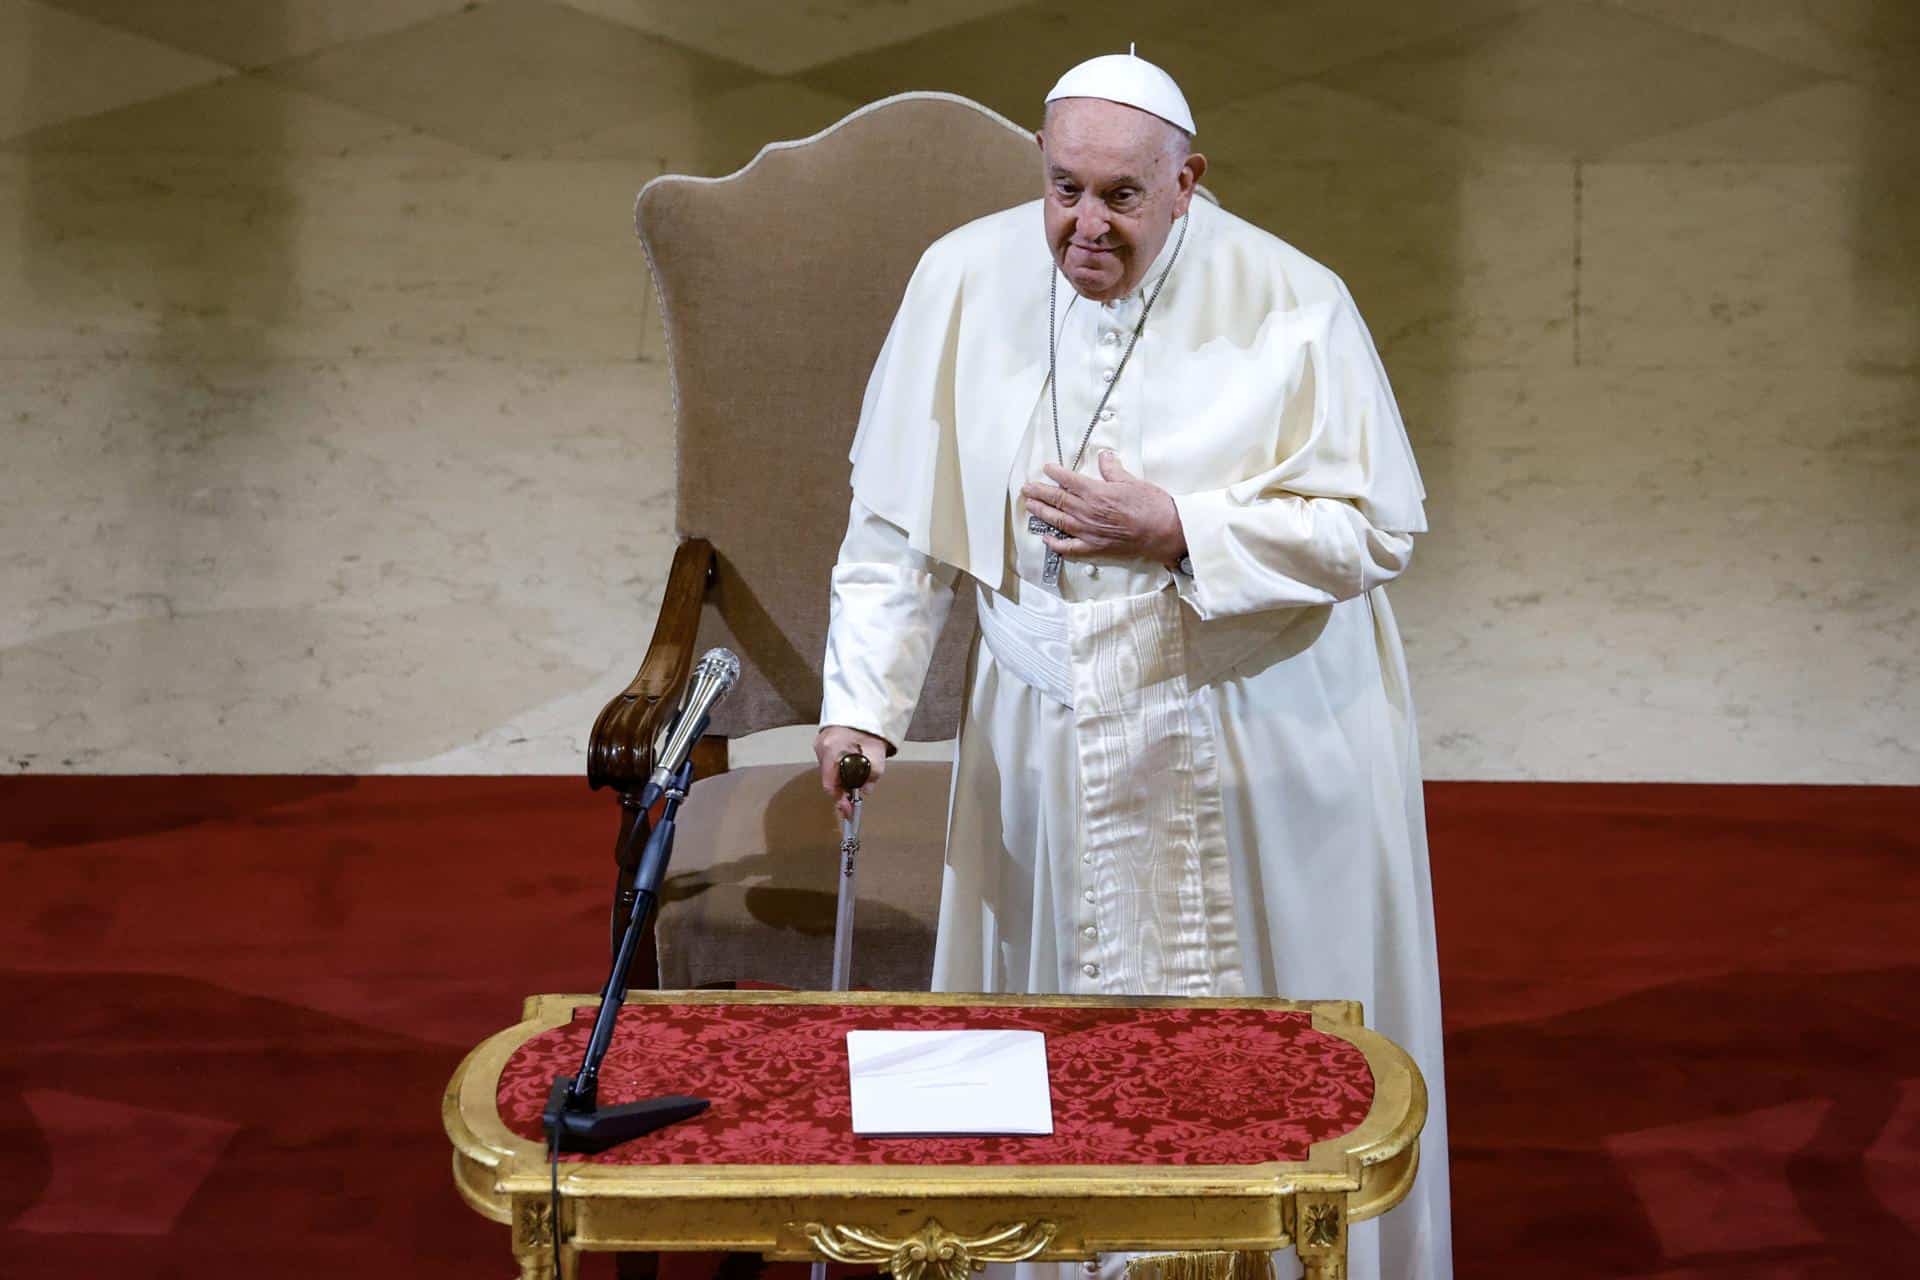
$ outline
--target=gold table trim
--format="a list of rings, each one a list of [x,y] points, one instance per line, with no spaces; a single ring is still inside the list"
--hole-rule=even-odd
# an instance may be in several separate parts
[[[1297,1222],[1308,1226],[1300,1251],[1311,1278],[1344,1275],[1346,1224],[1377,1216],[1404,1199],[1418,1167],[1418,1136],[1428,1108],[1424,1080],[1404,1049],[1364,1026],[1358,1002],[1232,998],[1118,997],[865,992],[685,991],[631,993],[628,1006],[687,1004],[821,1004],[992,1007],[1222,1007],[1305,1011],[1317,1030],[1355,1045],[1375,1077],[1374,1105],[1357,1129],[1311,1146],[1306,1161],[1204,1166],[966,1166],[720,1165],[636,1166],[561,1164],[562,1238],[569,1250],[757,1252],[777,1260],[818,1260],[832,1240],[908,1280],[958,1280],[948,1267],[957,1252],[973,1263],[1004,1260],[1005,1249],[1033,1247],[1024,1258],[1075,1260],[1113,1251],[1266,1251],[1295,1243]],[[512,1053],[535,1035],[570,1023],[576,1008],[597,1006],[595,995],[541,995],[527,998],[521,1022],[482,1041],[457,1068],[443,1096],[443,1123],[453,1146],[453,1178],[464,1199],[483,1216],[513,1226],[513,1248],[526,1280],[552,1274],[549,1169],[544,1145],[517,1136],[499,1119],[496,1102],[499,1076]],[[927,1257],[919,1273],[903,1270],[916,1240]],[[889,1241],[886,1261],[874,1256]]]

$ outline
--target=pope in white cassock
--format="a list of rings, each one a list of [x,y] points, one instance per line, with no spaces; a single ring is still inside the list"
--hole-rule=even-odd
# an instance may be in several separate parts
[[[829,791],[840,755],[858,746],[874,761],[876,783],[907,728],[954,588],[974,592],[980,619],[958,745],[932,985],[938,990],[1360,998],[1373,1024],[1413,1053],[1430,1090],[1420,1173],[1407,1202],[1350,1235],[1352,1276],[1436,1280],[1451,1275],[1446,1118],[1435,938],[1414,719],[1400,639],[1382,585],[1408,567],[1414,534],[1425,530],[1422,486],[1388,381],[1351,296],[1331,270],[1195,194],[1206,167],[1184,97],[1163,70],[1127,54],[1075,67],[1046,99],[1043,197],[955,229],[924,252],[872,374],[852,451],[852,513],[834,574],[818,754]]]

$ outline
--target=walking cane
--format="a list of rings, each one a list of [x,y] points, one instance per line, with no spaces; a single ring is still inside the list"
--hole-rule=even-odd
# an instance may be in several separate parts
[[[863,799],[861,791],[871,776],[871,761],[856,748],[842,756],[838,764],[838,781],[851,800],[853,817],[842,821],[837,907],[832,966],[832,991],[849,990],[854,908],[856,899],[855,884],[856,861],[860,846],[860,830]]]
[[[854,908],[856,899],[855,882],[856,862],[860,847],[860,829],[863,799],[860,791],[870,779],[871,765],[870,759],[856,748],[842,756],[838,763],[838,781],[852,803],[852,818],[841,821],[842,839],[840,846],[838,893],[832,964],[832,990],[838,992],[849,990]],[[826,1280],[827,1262],[812,1263],[810,1280]]]

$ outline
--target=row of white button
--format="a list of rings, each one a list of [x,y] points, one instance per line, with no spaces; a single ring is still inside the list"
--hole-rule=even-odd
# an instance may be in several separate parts
[[[1101,333],[1099,341],[1102,346],[1111,348],[1120,344],[1122,334],[1116,330],[1106,330]],[[1098,963],[1088,962],[1081,966],[1083,975],[1090,979],[1097,979],[1101,971]],[[1098,940],[1098,927],[1093,924],[1086,924],[1081,931],[1083,937],[1090,943]],[[1117,376],[1117,368],[1108,367],[1100,370],[1099,375],[1102,383],[1111,384]],[[1097,416],[1100,422],[1110,422],[1114,419],[1116,411],[1111,407],[1102,407]],[[1083,899],[1090,904],[1095,903],[1097,895],[1091,888],[1083,892]],[[1100,1268],[1097,1261],[1088,1261],[1085,1266],[1088,1273],[1097,1274]],[[1083,853],[1082,862],[1090,866],[1093,861],[1091,855]],[[1111,301],[1102,305],[1111,312],[1114,305]]]

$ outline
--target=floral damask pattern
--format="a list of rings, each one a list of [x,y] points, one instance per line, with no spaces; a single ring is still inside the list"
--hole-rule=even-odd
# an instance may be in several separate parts
[[[1290,1011],[1197,1007],[1157,1009],[870,1006],[742,1004],[689,1004],[630,1008],[620,1020],[600,1076],[603,1106],[671,1092],[709,1098],[713,1104],[703,1115],[583,1160],[633,1164],[1235,1164],[1305,1160],[1310,1144],[1357,1128],[1371,1105],[1374,1081],[1359,1050],[1312,1028],[1308,1014]],[[1046,1034],[1055,1131],[1046,1137],[868,1138],[852,1134],[844,1033],[857,1028],[956,1029],[1025,1028]],[[591,1008],[569,1025],[534,1037],[511,1057],[501,1074],[497,1106],[509,1129],[541,1141],[540,1115],[555,1076],[576,1071],[591,1024]]]

